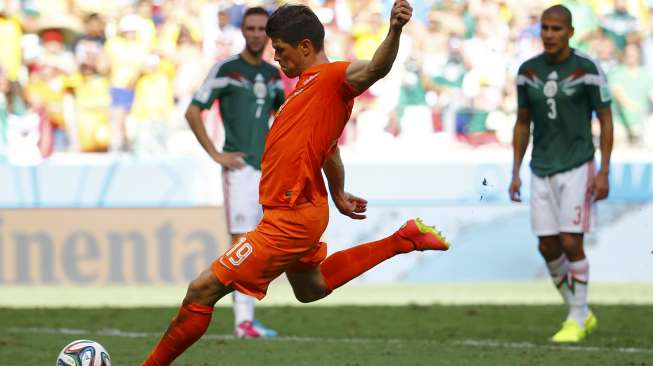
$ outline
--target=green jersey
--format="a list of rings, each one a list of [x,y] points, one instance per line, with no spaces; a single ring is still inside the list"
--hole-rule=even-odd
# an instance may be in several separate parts
[[[279,72],[273,65],[263,61],[260,65],[251,65],[237,55],[213,66],[207,78],[193,98],[192,103],[203,109],[209,109],[215,100],[219,100],[219,107],[225,129],[225,141],[223,150],[229,152],[239,151],[246,154],[245,162],[253,167],[260,170],[260,166],[266,138],[269,128],[269,121],[271,114],[281,106],[285,100],[284,91]]]
[[[611,98],[606,77],[599,65],[588,56],[573,48],[570,56],[560,64],[548,63],[543,53],[523,63],[519,69],[517,80],[518,107],[529,109],[534,125],[531,167],[536,176],[547,176],[572,169],[592,159],[595,151],[591,132],[592,112],[610,106]]]

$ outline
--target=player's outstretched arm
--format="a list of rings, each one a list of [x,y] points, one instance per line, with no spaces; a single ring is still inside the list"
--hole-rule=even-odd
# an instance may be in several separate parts
[[[530,135],[531,113],[529,108],[518,108],[517,121],[516,121],[513,132],[513,163],[512,180],[509,189],[510,200],[517,202],[521,202],[521,187],[520,170],[523,159],[530,140]]]
[[[390,21],[390,29],[385,39],[377,49],[371,61],[359,61],[351,63],[347,70],[346,80],[356,91],[361,92],[368,88],[377,81],[389,73],[396,58],[398,52],[401,33],[404,26],[410,19],[412,15],[412,8],[407,0],[396,0],[393,5]]]
[[[342,214],[351,218],[359,220],[366,218],[365,214],[367,206],[367,201],[361,198],[355,196],[344,191],[344,186],[345,176],[344,167],[340,155],[339,149],[336,145],[331,152],[327,156],[323,166],[323,170],[327,178],[330,193],[335,205]]]
[[[610,107],[597,110],[597,114],[600,124],[600,139],[601,161],[601,165],[599,170],[588,188],[590,196],[593,196],[595,200],[599,200],[607,198],[609,194],[609,168],[611,155],[613,144],[613,129],[612,112]]]
[[[228,169],[238,169],[244,167],[245,163],[244,160],[245,154],[240,152],[218,152],[206,131],[201,115],[201,108],[193,104],[190,104],[186,111],[185,116],[191,129],[199,142],[212,159]]]

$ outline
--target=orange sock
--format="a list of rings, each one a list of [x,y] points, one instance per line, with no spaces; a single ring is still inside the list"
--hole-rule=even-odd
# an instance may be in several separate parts
[[[155,348],[141,366],[168,366],[183,352],[202,336],[206,331],[209,325],[213,311],[212,307],[183,302],[177,315],[173,320]]]
[[[328,257],[321,263],[320,270],[324,278],[327,289],[327,295],[337,288],[341,286],[382,262],[392,257],[397,254],[411,252],[414,248],[414,244],[396,233],[388,237],[377,241],[359,245],[342,251],[337,252]]]

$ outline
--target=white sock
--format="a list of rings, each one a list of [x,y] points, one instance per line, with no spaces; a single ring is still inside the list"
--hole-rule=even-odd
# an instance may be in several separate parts
[[[569,263],[569,272],[568,283],[570,312],[567,318],[575,321],[580,325],[584,327],[584,323],[589,313],[589,309],[587,301],[589,273],[589,263],[586,258],[582,260]]]
[[[254,297],[247,295],[237,291],[234,291],[232,295],[233,301],[233,307],[235,319],[235,326],[237,326],[244,321],[252,321],[254,318],[254,305],[255,301]]]
[[[546,263],[548,269],[551,276],[553,282],[556,287],[561,295],[565,304],[569,304],[569,300],[570,294],[569,290],[567,286],[567,280],[569,269],[569,262],[565,254],[562,254],[560,257],[552,261]]]

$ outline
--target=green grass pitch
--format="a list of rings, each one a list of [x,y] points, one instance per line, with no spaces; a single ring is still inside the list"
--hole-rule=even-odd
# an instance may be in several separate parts
[[[211,325],[204,338],[191,347],[175,364],[192,366],[213,365],[516,365],[653,365],[653,305],[597,305],[592,308],[599,319],[599,329],[581,344],[570,346],[556,346],[547,340],[558,328],[566,312],[562,305],[522,305],[336,306],[298,306],[263,306],[257,309],[257,318],[281,333],[276,340],[236,340],[230,336],[233,325],[232,310],[228,307],[216,307]],[[153,346],[176,312],[176,307],[146,308],[30,309],[0,308],[0,366],[53,365],[60,348],[74,339],[93,339],[104,345],[112,356],[113,364],[119,366],[138,365]]]

